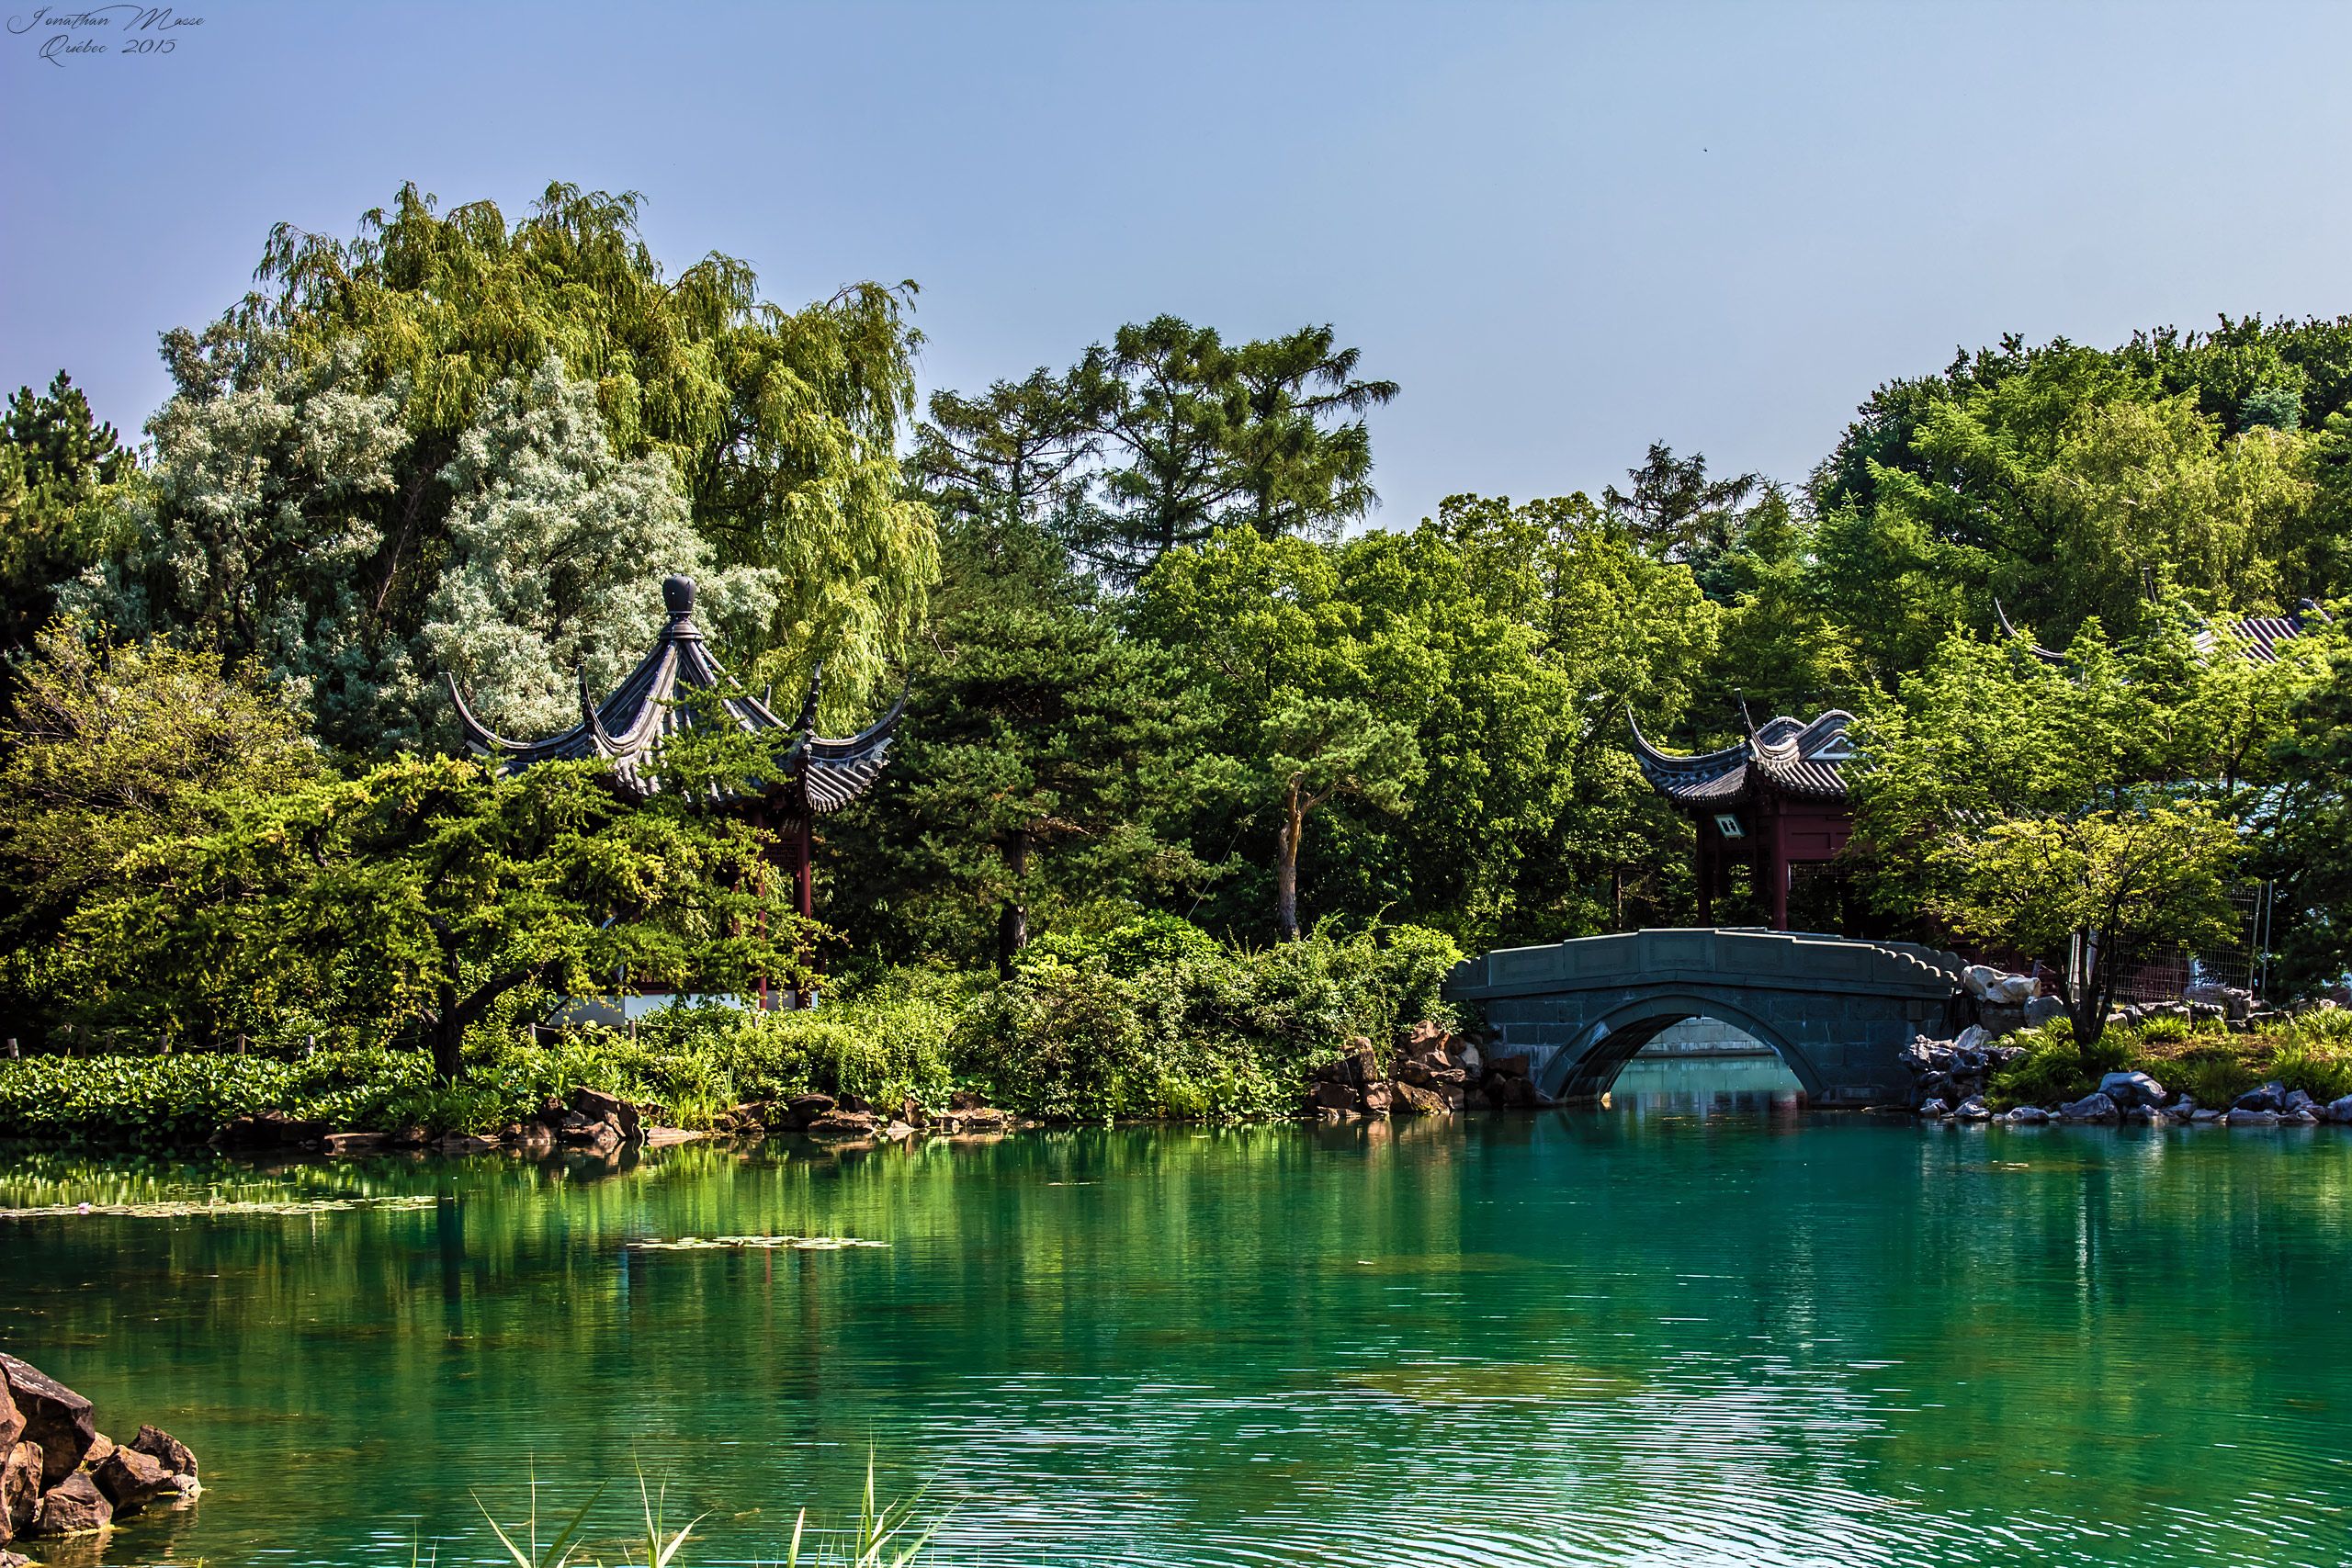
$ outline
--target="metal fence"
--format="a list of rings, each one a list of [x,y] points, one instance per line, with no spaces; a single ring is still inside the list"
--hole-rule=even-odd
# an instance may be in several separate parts
[[[2259,1002],[2267,993],[2268,945],[2276,884],[2266,881],[2244,884],[2227,895],[2236,913],[2236,934],[2226,941],[2155,954],[2125,967],[2119,975],[2114,998],[2120,1004],[2180,1000],[2196,987],[2215,987],[2246,991]],[[2079,940],[2075,964],[2080,964]]]

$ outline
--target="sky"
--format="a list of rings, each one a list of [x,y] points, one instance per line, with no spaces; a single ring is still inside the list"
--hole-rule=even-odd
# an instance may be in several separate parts
[[[716,249],[752,262],[769,298],[796,305],[860,278],[917,281],[923,385],[964,389],[1069,362],[1124,322],[1170,311],[1242,338],[1329,321],[1401,396],[1372,417],[1380,525],[1408,525],[1455,491],[1526,498],[1600,488],[1660,439],[1727,469],[1801,482],[1872,388],[2011,333],[2112,345],[2144,325],[2352,312],[2352,141],[2346,117],[2352,5],[1243,4],[444,5],[201,0],[175,8],[166,51],[124,53],[126,6],[71,33],[107,50],[43,60],[41,7],[0,2],[0,387],[44,383],[62,367],[129,434],[169,394],[157,334],[213,319],[243,291],[273,223],[344,235],[409,180],[450,204],[490,197],[514,217],[550,179],[644,195],[647,238],[673,271]]]

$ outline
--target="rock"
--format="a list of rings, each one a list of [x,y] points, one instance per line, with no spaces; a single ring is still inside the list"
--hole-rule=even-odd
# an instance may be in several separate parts
[[[2106,1094],[2096,1092],[2078,1100],[2059,1108],[2058,1115],[2061,1119],[2070,1121],[2115,1121],[2120,1113],[2115,1102]]]
[[[499,1145],[496,1140],[491,1137],[454,1133],[444,1137],[436,1146],[442,1154],[452,1156],[476,1155],[495,1152]]]
[[[880,1135],[887,1140],[894,1143],[900,1142],[912,1137],[916,1131],[912,1124],[894,1115],[880,1128]]]
[[[1363,1107],[1368,1113],[1385,1113],[1390,1110],[1394,1097],[1392,1085],[1377,1082],[1366,1087],[1362,1095]]]
[[[2348,1094],[2331,1102],[2327,1108],[2329,1120],[2340,1123],[2352,1123],[2352,1094]]]
[[[2184,1091],[2174,1100],[2163,1108],[2166,1115],[2174,1119],[2185,1120],[2194,1115],[2198,1109],[2196,1100]]]
[[[325,1153],[334,1157],[345,1157],[380,1151],[387,1143],[387,1134],[376,1132],[339,1132],[327,1134],[322,1140]]]
[[[212,1146],[225,1150],[261,1150],[317,1145],[331,1130],[324,1121],[293,1119],[277,1111],[268,1111],[232,1119],[212,1137]]]
[[[2273,1079],[2239,1097],[2231,1107],[2232,1111],[2277,1111],[2283,1107],[2285,1097],[2282,1086]]]
[[[96,1532],[108,1528],[114,1510],[89,1473],[76,1471],[43,1493],[39,1516],[28,1534],[37,1538],[52,1538]]]
[[[2028,976],[2012,975],[2007,976],[1987,987],[1985,999],[1998,1004],[2019,1005],[2032,998],[2037,988],[2035,980]]]
[[[820,1092],[814,1092],[791,1098],[785,1107],[790,1119],[797,1127],[804,1130],[817,1121],[831,1114],[837,1108],[833,1097]],[[962,1110],[961,1102],[968,1099],[977,1103],[977,1098],[958,1090],[951,1099],[951,1103]]]
[[[169,1489],[172,1472],[157,1460],[135,1450],[118,1448],[90,1472],[117,1517],[134,1513],[144,1507],[157,1495]]]
[[[959,1089],[951,1092],[949,1100],[949,1109],[957,1111],[979,1110],[985,1108],[985,1102],[981,1096],[971,1090]]]
[[[1476,1044],[1464,1041],[1459,1044],[1456,1055],[1460,1064],[1467,1073],[1475,1077],[1482,1074],[1484,1064],[1483,1055]]]
[[[1958,1120],[1972,1122],[1982,1122],[1990,1120],[1992,1112],[1982,1098],[1972,1096],[1958,1106],[1952,1113]]]
[[[642,1120],[638,1109],[616,1096],[600,1090],[583,1087],[573,1089],[570,1101],[571,1111],[592,1120],[608,1122],[618,1130],[621,1141],[630,1143],[642,1141]]]
[[[117,1445],[101,1431],[95,1435],[92,1445],[83,1457],[81,1468],[94,1471],[115,1451]]]
[[[897,1111],[898,1119],[906,1122],[910,1127],[918,1129],[925,1125],[928,1121],[928,1113],[922,1105],[910,1095],[903,1098]]]
[[[2194,1123],[2207,1125],[2224,1124],[2227,1119],[2225,1113],[2216,1109],[2201,1108],[2193,1111],[2191,1119]]]
[[[1363,1093],[1362,1089],[1345,1082],[1324,1080],[1312,1084],[1307,1096],[1307,1103],[1311,1108],[1326,1110],[1363,1110]]]
[[[1434,1089],[1466,1084],[1468,1075],[1465,1069],[1429,1059],[1409,1058],[1398,1063],[1396,1076],[1399,1081],[1412,1083]]]
[[[1489,1064],[1490,1070],[1497,1075],[1507,1077],[1532,1078],[1531,1057],[1524,1054],[1496,1055]]]
[[[1986,964],[1969,965],[1962,974],[1961,979],[1963,989],[1971,996],[1982,999],[1986,998],[1988,989],[1994,983],[2005,977],[2004,973]]]
[[[2279,1108],[2282,1113],[2290,1114],[2310,1111],[2315,1114],[2320,1105],[2307,1091],[2298,1089],[2289,1092],[2284,1098]]]
[[[16,1357],[0,1353],[0,1371],[24,1423],[21,1440],[40,1444],[42,1454],[42,1487],[45,1492],[74,1472],[95,1441],[96,1432],[91,1402]]]
[[[2321,1118],[2313,1108],[2307,1106],[2296,1110],[2280,1113],[2282,1123],[2292,1123],[2305,1125],[2316,1125]]]
[[[1917,1114],[1923,1118],[1939,1118],[1951,1114],[1951,1108],[1947,1101],[1940,1098],[1929,1098],[1922,1102],[1917,1109]]]
[[[811,1122],[802,1130],[810,1137],[825,1141],[844,1141],[872,1137],[877,1130],[879,1121],[872,1112],[836,1111]]]
[[[1394,1110],[1399,1113],[1428,1115],[1446,1115],[1451,1109],[1442,1096],[1424,1086],[1401,1082],[1394,1086]]]
[[[1338,1086],[1359,1091],[1380,1079],[1379,1068],[1369,1042],[1360,1036],[1351,1038],[1343,1053],[1316,1067],[1311,1076],[1315,1082]]]
[[[34,1568],[33,1560],[22,1554],[0,1549],[0,1568]]]
[[[1951,1048],[1955,1055],[1962,1052],[1978,1051],[1991,1043],[1993,1037],[1992,1032],[1980,1025],[1971,1025],[1951,1043]]]
[[[429,1134],[423,1125],[412,1124],[396,1130],[388,1136],[390,1146],[398,1148],[421,1148],[429,1142]]]
[[[0,1378],[0,1458],[4,1458],[21,1437],[26,1424],[26,1418],[17,1407],[4,1378]]]
[[[501,1133],[501,1141],[504,1145],[526,1153],[544,1154],[553,1151],[557,1143],[557,1135],[554,1130],[543,1122],[535,1121],[515,1124]]]
[[[1007,1129],[1011,1122],[1011,1117],[1003,1111],[981,1105],[966,1111],[959,1119],[960,1130],[966,1133],[1000,1133]]]
[[[2233,1128],[2244,1126],[2277,1126],[2281,1119],[2280,1113],[2275,1110],[2233,1108],[2226,1116],[2226,1124]]]
[[[28,1532],[38,1517],[44,1460],[42,1448],[37,1442],[22,1441],[14,1444],[0,1465],[0,1540]]]
[[[2041,1108],[2032,1106],[2018,1106],[2007,1113],[2007,1119],[2011,1123],[2038,1125],[2045,1123],[2051,1119],[2049,1112]]]
[[[2023,1013],[2026,1024],[2029,1028],[2038,1028],[2066,1016],[2066,1008],[2059,998],[2052,997],[2032,997],[2023,1002]]]
[[[2120,1107],[2126,1108],[2160,1106],[2167,1095],[2162,1084],[2143,1071],[2118,1071],[2104,1074],[2098,1087],[2098,1092],[2106,1095]]]
[[[2136,1124],[2153,1124],[2164,1121],[2162,1112],[2154,1107],[2143,1104],[2132,1106],[2123,1112],[2123,1121]]]
[[[150,1425],[141,1425],[130,1447],[156,1460],[172,1474],[194,1477],[199,1473],[198,1459],[187,1447],[166,1431]]]

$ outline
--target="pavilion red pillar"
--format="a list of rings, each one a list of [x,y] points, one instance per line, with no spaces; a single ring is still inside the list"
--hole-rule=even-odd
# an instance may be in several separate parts
[[[813,919],[813,877],[812,827],[809,817],[805,814],[799,817],[796,835],[795,880],[797,911],[803,919]]]
[[[1789,930],[1790,864],[1784,823],[1776,800],[1770,810],[1767,853],[1765,859],[1769,882],[1772,930],[1782,931]]]

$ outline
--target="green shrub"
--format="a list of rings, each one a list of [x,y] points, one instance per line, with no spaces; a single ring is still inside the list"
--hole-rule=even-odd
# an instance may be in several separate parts
[[[2000,1043],[2020,1047],[2025,1054],[1993,1073],[1988,1079],[1986,1100],[1996,1111],[2029,1104],[2045,1106],[2077,1099],[2089,1092],[2097,1083],[2075,1041],[2070,1021],[2061,1018],[2038,1028],[2013,1032]]]

